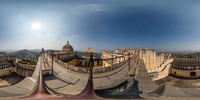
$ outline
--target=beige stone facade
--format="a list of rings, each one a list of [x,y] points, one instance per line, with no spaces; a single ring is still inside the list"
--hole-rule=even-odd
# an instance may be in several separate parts
[[[186,78],[200,78],[200,59],[198,58],[174,58],[174,62],[173,60],[170,70],[170,75],[177,77]]]
[[[9,75],[15,71],[15,67],[14,69],[15,66],[15,63],[16,57],[11,55],[1,55],[0,58],[0,78],[2,76]]]

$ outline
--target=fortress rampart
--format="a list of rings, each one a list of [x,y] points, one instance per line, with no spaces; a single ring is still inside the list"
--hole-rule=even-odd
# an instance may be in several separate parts
[[[200,78],[200,59],[198,58],[174,58],[174,61],[172,62],[169,74],[172,76],[183,78]]]

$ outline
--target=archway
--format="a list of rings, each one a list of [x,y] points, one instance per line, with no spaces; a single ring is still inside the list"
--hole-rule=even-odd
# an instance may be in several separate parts
[[[196,76],[196,72],[191,72],[190,75],[192,77]]]

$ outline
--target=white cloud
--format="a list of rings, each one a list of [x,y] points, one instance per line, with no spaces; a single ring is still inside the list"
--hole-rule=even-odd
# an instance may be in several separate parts
[[[73,38],[74,38],[77,36],[75,35],[70,36]]]
[[[84,5],[79,5],[75,7],[74,7],[70,9],[79,10],[87,10],[96,11],[100,11],[109,10],[107,6],[98,4],[88,4]]]

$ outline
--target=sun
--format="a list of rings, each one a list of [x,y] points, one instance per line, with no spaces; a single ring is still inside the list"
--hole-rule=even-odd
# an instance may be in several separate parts
[[[37,30],[38,29],[40,28],[40,24],[36,22],[37,23],[33,23],[32,26],[32,28]]]

